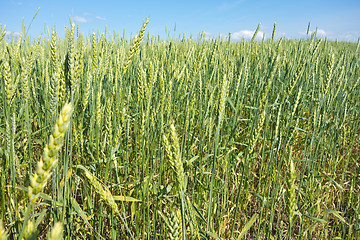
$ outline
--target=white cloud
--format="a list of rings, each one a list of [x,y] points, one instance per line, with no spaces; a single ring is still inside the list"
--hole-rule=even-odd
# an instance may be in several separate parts
[[[89,21],[86,19],[86,18],[78,16],[75,16],[74,19],[77,23],[78,22],[85,23]]]
[[[341,32],[343,33],[338,32],[326,31],[322,29],[317,29],[317,37],[322,38],[326,38],[333,41],[335,40],[342,41],[357,42],[360,35],[360,32],[353,31],[347,32]],[[299,32],[300,35],[305,36],[307,35],[306,32]],[[310,35],[314,33],[316,31],[310,31],[309,34]]]
[[[243,2],[245,1],[243,0],[238,0],[236,1],[229,1],[231,2],[227,1],[223,2],[222,4],[218,6],[218,10],[221,11],[225,11],[236,8],[238,6]]]
[[[23,5],[23,2],[15,1],[11,1],[12,4],[20,6]]]
[[[316,33],[318,37],[326,37],[328,34],[325,30],[321,29],[317,29],[316,32],[318,33]],[[305,32],[299,32],[299,34],[304,36],[308,34]],[[309,34],[310,35],[314,33],[316,31],[310,31]]]
[[[226,39],[227,36],[225,34],[221,33],[219,35],[220,39]]]
[[[227,38],[228,35],[226,35],[222,33],[217,34],[213,34],[210,32],[205,31],[201,32],[205,35],[205,40],[210,40],[214,39],[219,38],[223,40]]]
[[[205,35],[205,40],[208,40],[212,39],[212,34],[210,32],[204,31],[203,30],[204,37]]]
[[[324,37],[328,34],[324,31],[326,30],[320,29],[318,29],[317,32],[317,36],[322,37]]]
[[[105,21],[107,19],[105,17],[97,16],[96,15],[96,19]]]
[[[5,31],[5,36],[11,36],[12,33],[14,37],[20,36],[20,33],[18,32]]]
[[[247,30],[243,30],[241,31],[232,33],[231,35],[231,39],[234,40],[239,40],[252,38],[255,32],[256,31]],[[260,31],[259,31],[256,36],[256,39],[262,39],[264,35],[264,32]]]
[[[330,38],[335,39],[342,41],[355,42],[357,42],[360,38],[360,32],[352,31],[348,32],[340,33],[335,34]]]

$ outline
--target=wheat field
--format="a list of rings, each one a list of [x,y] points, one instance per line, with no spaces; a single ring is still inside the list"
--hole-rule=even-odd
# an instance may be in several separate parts
[[[320,39],[313,33],[302,39],[275,39],[275,24],[272,38],[255,41],[256,31],[252,40],[232,41],[228,38],[205,38],[204,33],[194,37],[181,36],[164,40],[146,33],[147,18],[139,32],[130,39],[116,33],[94,32],[88,36],[79,33],[79,28],[72,21],[65,30],[65,37],[61,40],[55,27],[45,35],[32,40],[24,33],[17,37],[5,38],[5,26],[0,27],[0,184],[0,239],[356,239],[360,239],[360,201],[359,197],[360,175],[360,87],[359,44]]]

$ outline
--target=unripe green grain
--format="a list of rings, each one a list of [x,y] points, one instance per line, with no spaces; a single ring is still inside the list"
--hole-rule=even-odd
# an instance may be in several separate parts
[[[78,166],[78,168],[82,169],[85,177],[89,180],[90,185],[95,188],[95,191],[99,194],[101,199],[117,214],[119,214],[120,213],[118,208],[111,193],[107,187],[101,182],[100,182],[98,178],[91,174],[87,169],[82,166]]]
[[[0,240],[6,240],[8,237],[7,231],[5,229],[3,225],[3,223],[0,219]]]
[[[140,103],[143,99],[144,101],[145,95],[146,87],[146,73],[143,68],[141,64],[140,64],[137,69],[137,90],[138,100],[136,100]]]
[[[75,77],[76,81],[80,81],[80,79],[83,73],[84,63],[84,54],[85,48],[83,44],[82,44],[80,48],[80,50],[77,54],[77,55],[75,63]]]
[[[327,65],[327,70],[325,84],[326,82],[325,93],[326,94],[327,94],[329,90],[330,85],[333,74],[334,68],[335,56],[332,52],[328,60]]]
[[[296,186],[295,188],[296,173],[293,161],[291,159],[288,173],[287,182],[288,187],[287,190],[287,194],[288,208],[289,214],[290,226],[292,225],[293,221],[294,214],[297,208],[296,198],[295,191]]]
[[[106,122],[106,127],[108,134],[109,139],[109,143],[112,144],[113,135],[112,120],[113,113],[112,108],[112,98],[108,98],[106,102],[106,116],[105,120]]]
[[[165,99],[166,95],[165,90],[164,73],[164,69],[162,66],[160,72],[159,76],[159,80],[160,96],[160,114],[162,115],[164,111]]]
[[[133,42],[130,48],[130,51],[127,59],[123,67],[123,75],[126,72],[133,57],[138,50],[139,50],[140,44],[143,38],[146,28],[147,25],[149,21],[149,18],[147,18],[145,22],[144,22],[142,27],[139,33],[139,36],[136,35],[133,40]]]
[[[98,126],[101,126],[102,114],[103,116],[102,112],[103,108],[101,101],[102,91],[102,82],[100,82],[100,84],[97,90],[96,95],[96,124],[97,122]]]
[[[275,34],[277,24],[275,21],[272,33],[272,42],[274,42]]]
[[[75,66],[74,64],[75,60],[74,58],[75,54],[75,50],[74,37],[75,24],[71,24],[71,28],[69,33],[68,34],[68,39],[67,58],[65,64],[66,64],[65,69],[66,69],[65,73],[66,79],[68,86],[66,87],[71,88],[66,90],[68,91],[74,91],[76,88],[75,70]]]
[[[89,97],[90,93],[91,84],[92,80],[92,76],[91,71],[88,70],[86,79],[85,83],[84,94],[82,100],[83,113],[85,111],[88,104]]]
[[[8,61],[5,61],[3,65],[4,69],[4,77],[5,87],[6,99],[8,104],[11,105],[11,102],[13,94],[13,88],[14,88],[11,76],[11,70]]]
[[[166,112],[168,117],[170,116],[172,108],[172,87],[173,83],[172,79],[169,79],[167,90],[167,101],[168,99],[166,106]]]
[[[58,90],[58,102],[61,102],[59,103],[63,104],[65,103],[66,87],[66,83],[64,73],[65,72],[61,69],[59,69],[58,72],[59,79]]]
[[[37,168],[35,173],[30,179],[31,185],[30,183],[28,195],[32,203],[38,199],[39,194],[43,189],[51,175],[51,170],[56,166],[57,162],[57,156],[62,146],[64,140],[65,134],[69,126],[73,108],[71,104],[65,104],[54,127],[53,133],[50,136],[49,143],[45,146],[42,159],[37,163]]]
[[[252,43],[255,39],[257,34],[258,34],[261,24],[262,23],[259,23],[256,30],[255,31],[252,37],[251,41]]]
[[[4,38],[6,34],[6,26],[5,24],[3,28],[0,24],[0,44]]]
[[[300,87],[298,91],[298,92],[295,102],[294,107],[291,114],[291,118],[295,117],[294,116],[299,103],[302,91],[302,87]]]
[[[55,223],[48,235],[48,240],[59,240],[63,239],[63,233],[64,231],[63,226],[60,222],[56,222],[58,223]]]
[[[52,75],[51,79],[50,80],[50,113],[53,114],[54,114],[58,104],[58,90],[59,86],[58,73],[55,71]]]
[[[168,212],[165,217],[159,210],[160,217],[161,216],[163,219],[168,229],[168,239],[175,240],[181,240],[183,239],[182,230],[182,225],[181,210],[174,206],[170,207],[172,208],[169,208]]]
[[[278,141],[277,139],[279,135],[280,129],[280,120],[282,111],[282,107],[283,105],[281,104],[278,111],[276,123],[275,132],[274,140],[277,141]]]
[[[169,159],[170,163],[171,163],[174,170],[176,172],[177,182],[180,190],[181,188],[183,192],[186,192],[185,174],[184,173],[183,164],[181,158],[180,146],[178,136],[176,132],[175,126],[172,123],[170,126],[170,136],[171,142],[169,141],[167,136],[165,135],[163,136],[165,149]]]
[[[227,80],[226,73],[223,78],[223,81],[220,94],[219,111],[219,126],[221,126],[224,118],[225,110],[226,99],[228,95],[229,83],[228,78]]]
[[[21,240],[30,240],[37,239],[37,233],[35,225],[33,221],[31,220],[29,221],[28,221],[26,226],[25,227],[24,234],[24,238]]]
[[[92,35],[92,46],[91,44],[92,52],[92,59],[91,64],[92,62],[91,69],[91,75],[95,75],[94,74],[97,69],[98,64],[97,49],[97,40],[95,32],[93,32]]]
[[[57,65],[56,47],[57,41],[56,33],[54,29],[52,30],[50,46],[51,52],[50,50],[51,60],[51,70],[52,72],[56,72],[58,68]]]
[[[169,239],[172,240],[179,240],[183,239],[182,236],[182,229],[181,212],[178,208],[170,212],[170,216],[168,219],[169,235]]]

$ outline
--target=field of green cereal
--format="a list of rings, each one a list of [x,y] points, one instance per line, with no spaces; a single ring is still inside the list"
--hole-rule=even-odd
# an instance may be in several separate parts
[[[320,39],[314,33],[303,39],[274,39],[276,24],[271,38],[260,41],[231,41],[227,38],[205,39],[203,33],[195,38],[186,36],[165,40],[146,34],[147,18],[138,33],[129,40],[123,36],[104,32],[84,36],[72,22],[65,31],[65,39],[58,38],[55,27],[45,36],[32,40],[24,34],[6,39],[4,25],[0,31],[0,239],[272,239],[360,239],[360,234],[360,65],[359,43],[336,42]]]

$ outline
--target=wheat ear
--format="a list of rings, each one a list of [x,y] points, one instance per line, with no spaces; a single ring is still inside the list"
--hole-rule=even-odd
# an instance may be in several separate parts
[[[7,232],[4,227],[2,222],[0,219],[0,240],[6,240],[8,236],[7,233]]]
[[[182,230],[181,213],[180,209],[173,208],[175,209],[174,210],[170,212],[169,216],[167,217],[163,215],[160,211],[158,212],[165,222],[169,230],[168,235],[168,239],[173,240],[181,240],[182,238]]]
[[[35,202],[38,198],[38,194],[42,191],[48,179],[51,175],[51,171],[53,167],[57,165],[57,156],[63,144],[65,134],[69,126],[73,108],[71,103],[67,103],[69,104],[65,104],[55,125],[52,135],[50,135],[49,143],[45,146],[42,159],[38,162],[36,171],[34,175],[30,178],[29,195],[31,202]]]
[[[35,225],[33,221],[28,221],[26,227],[25,225],[24,234],[24,238],[21,239],[23,240],[28,240],[37,239],[36,233],[37,233]]]
[[[147,18],[145,22],[144,22],[140,31],[139,34],[134,37],[134,40],[131,46],[129,54],[127,60],[124,65],[123,68],[123,73],[125,73],[126,72],[128,67],[130,63],[132,58],[138,50],[140,46],[140,44],[143,38],[146,28],[147,25],[149,21],[149,18]]]
[[[290,167],[287,180],[288,187],[287,192],[288,206],[289,214],[290,228],[292,225],[293,221],[293,217],[295,212],[297,208],[295,190],[295,184],[296,174],[294,164],[292,160],[290,160]]]
[[[277,24],[275,21],[272,34],[272,42],[274,42],[275,34]]]
[[[51,69],[53,72],[57,71],[57,66],[56,49],[56,45],[57,39],[55,30],[53,29],[51,36],[50,48],[51,50],[50,49],[51,57]]]
[[[101,183],[99,179],[93,175],[84,167],[80,165],[76,167],[84,171],[84,175],[89,181],[90,185],[92,185],[95,189],[95,191],[99,194],[101,199],[104,200],[107,205],[117,214],[119,214],[119,210],[111,193],[109,189],[102,183]]]
[[[181,213],[180,209],[176,209],[170,213],[170,218],[168,219],[169,223],[168,226],[170,231],[169,234],[169,239],[174,240],[178,240],[182,239],[182,228]]]
[[[11,78],[11,71],[10,66],[8,62],[9,61],[5,61],[3,65],[4,69],[4,78],[5,88],[7,104],[11,105],[11,101],[13,93],[13,84]]]
[[[51,230],[51,231],[48,236],[48,240],[58,240],[63,239],[63,227],[61,223],[59,222],[55,223],[55,224]]]
[[[171,142],[169,142],[168,138],[165,134],[163,139],[166,152],[169,158],[169,160],[173,167],[176,173],[177,181],[180,190],[180,188],[186,193],[185,175],[181,158],[180,148],[179,141],[176,131],[175,127],[172,123],[170,126],[170,134]]]

